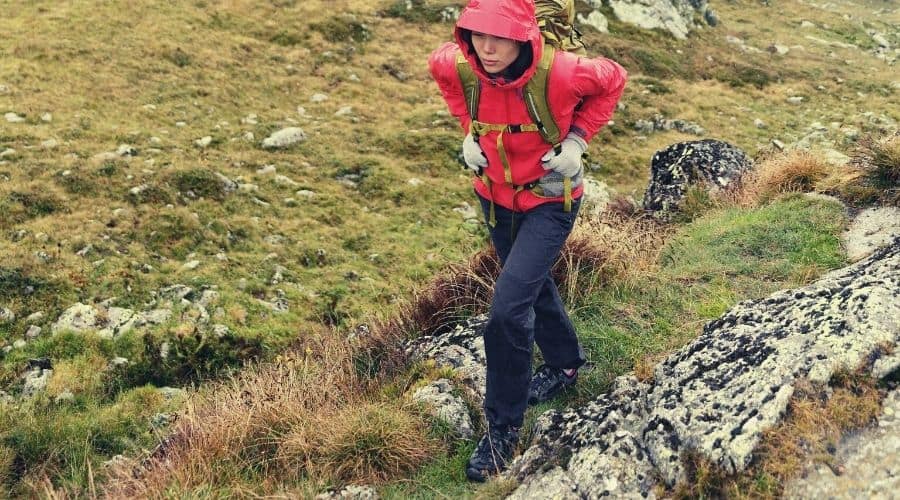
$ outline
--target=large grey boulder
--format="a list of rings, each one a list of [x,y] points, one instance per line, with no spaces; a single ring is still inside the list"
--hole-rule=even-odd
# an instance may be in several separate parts
[[[689,186],[699,184],[713,191],[724,189],[736,183],[753,165],[751,159],[740,149],[728,143],[715,140],[702,140],[677,143],[655,153],[651,161],[651,177],[643,199],[643,208],[658,217],[665,218],[672,215],[678,208]]]
[[[694,21],[696,14],[702,17],[707,24],[713,26],[718,22],[714,13],[708,6],[707,0],[605,0],[615,15],[620,21],[637,26],[644,29],[660,29],[668,32],[677,39],[686,39],[688,34],[699,26]],[[601,0],[590,0],[590,4],[595,7],[600,7]]]
[[[144,312],[136,312],[130,309],[117,307],[101,307],[80,303],[76,303],[65,310],[58,319],[51,327],[51,331],[55,334],[65,331],[72,331],[78,333],[92,331],[105,338],[113,338],[132,330],[144,328],[163,323],[172,316],[172,311],[168,309],[157,309]]]
[[[732,474],[746,468],[763,433],[775,425],[784,413],[797,383],[802,379],[825,384],[837,369],[861,367],[880,377],[900,370],[900,356],[877,357],[885,345],[893,350],[900,338],[900,237],[863,261],[830,273],[814,283],[798,289],[780,291],[762,299],[740,302],[723,316],[706,324],[700,337],[656,366],[652,382],[642,383],[627,375],[616,380],[613,391],[580,408],[548,412],[540,417],[533,444],[512,464],[508,473],[522,482],[515,495],[522,497],[539,482],[546,491],[569,491],[589,499],[607,494],[616,497],[652,496],[656,476],[670,486],[685,477],[680,454],[692,449]],[[564,464],[558,457],[572,457]]]

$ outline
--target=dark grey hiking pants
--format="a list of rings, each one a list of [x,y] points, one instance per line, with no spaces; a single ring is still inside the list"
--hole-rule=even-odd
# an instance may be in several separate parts
[[[572,229],[581,199],[573,201],[571,212],[565,212],[561,203],[546,203],[523,213],[516,213],[495,204],[496,227],[489,227],[490,235],[502,264],[502,269],[495,285],[489,319],[483,331],[487,362],[486,393],[484,409],[488,423],[497,426],[522,426],[532,370],[532,344],[536,341],[546,364],[560,368],[577,368],[585,363],[585,357],[550,271]],[[479,196],[486,219],[491,203]]]

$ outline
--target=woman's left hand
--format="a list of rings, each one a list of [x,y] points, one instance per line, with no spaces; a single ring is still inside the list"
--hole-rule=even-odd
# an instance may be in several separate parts
[[[561,144],[561,150],[558,154],[551,148],[541,159],[544,170],[553,170],[567,177],[573,177],[581,171],[582,167],[582,156],[587,149],[587,144],[579,135],[570,132]]]

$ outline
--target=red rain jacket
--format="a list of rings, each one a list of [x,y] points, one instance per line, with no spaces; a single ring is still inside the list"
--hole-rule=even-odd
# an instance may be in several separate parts
[[[448,42],[436,49],[429,58],[429,68],[441,91],[451,113],[459,119],[467,134],[471,121],[456,67],[456,58],[460,49],[482,83],[477,118],[481,122],[501,124],[533,124],[524,102],[523,87],[534,73],[543,53],[543,40],[537,24],[533,0],[471,0],[460,17],[455,30],[456,43]],[[588,141],[609,121],[624,88],[627,73],[620,65],[606,58],[585,58],[569,52],[557,51],[549,76],[548,87],[548,104],[564,137],[573,131]],[[531,44],[533,55],[532,64],[520,77],[512,81],[489,77],[479,62],[476,54],[460,36],[463,28],[491,35],[521,40]],[[492,182],[491,190],[476,176],[472,183],[479,194],[510,210],[526,211],[543,203],[563,201],[563,197],[541,197],[527,190],[516,193],[514,188],[505,182],[504,171],[496,145],[497,132],[489,132],[478,141],[489,161],[485,171]],[[504,133],[503,139],[509,162],[514,184],[523,185],[537,180],[546,173],[541,164],[541,157],[552,147],[536,132]],[[573,198],[581,197],[583,186],[573,189]]]

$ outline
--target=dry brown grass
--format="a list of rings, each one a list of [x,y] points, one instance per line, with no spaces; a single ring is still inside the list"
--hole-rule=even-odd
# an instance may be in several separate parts
[[[900,131],[896,133],[879,137],[868,135],[859,140],[851,161],[853,166],[858,169],[859,175],[864,181],[862,188],[867,187],[874,191],[873,196],[878,200],[895,205],[900,205]]]
[[[647,217],[632,212],[618,205],[614,205],[611,210],[604,211],[598,218],[581,217],[564,247],[553,269],[553,275],[563,295],[569,304],[576,306],[583,304],[609,283],[628,276],[647,272],[655,267],[659,251],[669,232],[666,227]]]
[[[813,191],[824,192],[830,191],[838,184],[849,181],[846,174],[841,175],[840,170],[824,161],[821,156],[809,151],[801,150],[793,150],[788,152],[776,154],[763,159],[751,173],[745,175],[740,188],[729,195],[741,206],[750,207],[762,204],[783,193],[796,192],[809,192]],[[827,180],[827,187],[822,184]]]
[[[364,406],[365,398],[374,382],[359,376],[353,361],[353,351],[345,344],[325,339],[316,348],[283,356],[275,363],[246,370],[241,376],[205,391],[188,404],[169,437],[144,461],[133,460],[112,470],[105,494],[113,498],[140,497],[159,498],[174,491],[189,492],[196,488],[227,490],[245,488],[249,477],[269,478],[264,486],[273,490],[302,479],[318,484],[345,479],[378,480],[418,462],[431,451],[431,446],[413,417],[403,409],[387,405]],[[370,456],[381,457],[366,468],[359,464],[359,454],[346,453],[347,449],[370,437],[364,431],[366,421],[382,424],[377,429],[390,431],[383,434],[375,433],[374,450],[365,448]],[[406,432],[405,441],[392,434],[393,430]],[[328,465],[324,467],[320,460],[323,456]]]
[[[834,451],[842,436],[852,430],[861,428],[872,423],[880,413],[883,394],[876,385],[876,381],[857,372],[840,372],[833,377],[830,389],[804,382],[798,384],[783,421],[775,427],[765,432],[754,454],[754,462],[745,472],[736,476],[727,476],[711,463],[696,454],[689,454],[685,458],[688,469],[688,481],[677,486],[672,496],[676,498],[710,497],[715,498],[780,498],[787,481],[798,476],[810,462],[824,463],[836,469],[841,467],[834,460]]]

